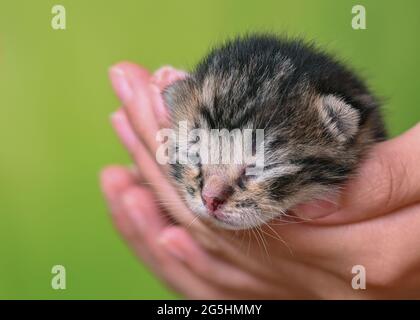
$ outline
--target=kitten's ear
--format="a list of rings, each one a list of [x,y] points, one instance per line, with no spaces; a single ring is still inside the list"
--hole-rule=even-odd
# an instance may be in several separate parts
[[[355,136],[358,131],[360,116],[359,111],[337,96],[331,94],[329,95],[325,95],[320,98],[319,109],[319,113],[324,124],[334,137],[340,142],[345,142]]]
[[[192,77],[188,76],[185,78],[177,80],[168,86],[163,90],[163,97],[166,104],[171,111],[178,106],[183,105],[189,97],[193,91],[193,82]]]

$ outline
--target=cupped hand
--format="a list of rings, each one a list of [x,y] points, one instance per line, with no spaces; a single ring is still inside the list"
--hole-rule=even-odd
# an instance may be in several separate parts
[[[167,178],[165,168],[155,163],[156,139],[157,130],[168,125],[168,115],[160,94],[164,87],[176,80],[185,76],[184,72],[166,66],[152,75],[143,68],[130,63],[122,63],[113,67],[110,73],[113,86],[123,105],[112,117],[112,125],[133,159],[135,167],[110,166],[102,172],[101,184],[117,228],[133,250],[151,270],[174,290],[188,298],[254,298],[277,299],[309,298],[386,298],[419,297],[420,237],[420,203],[419,176],[415,166],[420,158],[420,126],[416,127],[399,137],[377,145],[361,168],[358,175],[347,186],[333,208],[315,203],[301,206],[294,211],[301,220],[279,219],[258,229],[241,231],[228,231],[215,228],[199,220],[188,210]],[[352,267],[361,264],[366,272],[366,290],[357,290],[352,287]]]

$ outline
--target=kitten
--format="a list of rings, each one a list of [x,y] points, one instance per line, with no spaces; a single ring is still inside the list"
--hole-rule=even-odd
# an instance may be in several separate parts
[[[216,164],[201,161],[178,162],[171,164],[171,173],[184,199],[193,212],[214,222],[221,227],[232,229],[246,229],[260,225],[284,214],[293,206],[315,199],[323,199],[340,188],[355,171],[361,160],[373,143],[383,140],[386,136],[378,102],[365,85],[353,72],[330,56],[300,40],[287,39],[269,35],[252,35],[229,41],[211,51],[185,79],[177,81],[164,90],[164,99],[170,110],[174,126],[180,136],[177,142],[184,141],[190,149],[207,142],[198,137],[193,139],[181,132],[180,123],[186,121],[189,130],[196,129],[264,129],[263,149],[253,134],[253,153],[245,156],[242,164],[235,162]],[[263,152],[263,171],[256,175],[246,175],[246,169],[255,165],[257,149]],[[220,143],[216,151],[224,153]],[[237,152],[228,151],[232,155],[237,157]],[[196,154],[200,160],[201,151]],[[181,153],[179,145],[175,149]]]

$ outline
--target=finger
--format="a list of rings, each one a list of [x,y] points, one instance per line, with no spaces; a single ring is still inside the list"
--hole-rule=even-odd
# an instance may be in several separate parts
[[[134,154],[137,148],[139,147],[140,141],[133,130],[122,108],[121,107],[111,115],[111,122],[114,129],[116,133],[122,144],[123,144],[130,154]]]
[[[128,169],[122,166],[110,166],[101,171],[101,186],[111,212],[112,219],[117,228],[128,242],[134,237],[135,231],[132,225],[124,215],[125,213],[121,205],[121,198],[124,192],[136,185],[137,180],[134,174]]]
[[[168,86],[178,80],[185,79],[188,75],[188,73],[182,70],[176,69],[171,66],[164,66],[155,71],[153,75],[151,80],[153,84],[154,84],[162,91]]]
[[[158,223],[153,223],[153,219],[148,219],[142,218],[140,224],[138,218],[134,224],[133,219],[128,213],[125,207],[124,202],[125,194],[132,192],[135,187],[131,185],[126,191],[119,195],[119,198],[111,200],[112,216],[115,227],[127,244],[132,250],[143,262],[143,263],[161,278],[165,278],[162,275],[162,271],[154,256],[142,239],[139,229],[143,224],[147,224],[152,220],[152,225],[157,225]],[[141,196],[138,201],[141,201]]]
[[[376,270],[369,277],[371,283],[377,283],[381,286],[392,287],[402,282],[401,277],[411,273],[418,268],[419,263],[418,254],[401,254],[409,252],[417,252],[420,244],[418,233],[420,226],[420,204],[417,203],[403,208],[387,215],[346,225],[322,226],[318,225],[288,226],[282,230],[284,234],[288,234],[293,238],[299,260],[307,265],[317,266],[329,274],[336,275],[341,278],[350,272],[349,266],[362,265],[368,270]],[[378,265],[393,267],[378,269]]]
[[[253,274],[247,272],[239,265],[233,265],[223,260],[218,259],[221,257],[211,255],[198,245],[184,227],[169,227],[161,233],[159,241],[164,248],[166,250],[181,261],[193,272],[198,276],[213,284],[218,287],[224,288],[225,291],[229,290],[236,293],[236,297],[248,298],[253,297],[263,295],[270,296],[270,285],[263,283],[263,279],[257,277]],[[272,292],[278,291],[278,288],[272,287]]]
[[[187,225],[193,221],[194,217],[192,213],[188,209],[180,198],[176,191],[167,179],[165,175],[163,175],[157,164],[143,144],[135,135],[125,114],[120,109],[112,115],[112,124],[117,134],[122,142],[127,148],[135,162],[142,176],[156,193],[163,206],[166,207],[173,217],[176,220],[180,223]]]
[[[136,183],[138,181],[138,177],[135,177],[132,172],[123,166],[116,165],[106,167],[102,170],[100,176],[100,180],[101,188],[105,196],[109,203],[113,203],[119,198],[121,193],[129,187]]]
[[[121,167],[112,167],[103,171],[102,176],[102,184],[112,211],[112,216],[114,224],[126,242],[141,259],[144,263],[162,278],[167,280],[168,276],[162,276],[162,271],[156,258],[150,250],[144,240],[143,234],[144,230],[153,234],[163,227],[164,223],[160,216],[150,204],[150,199],[151,195],[147,193],[147,190],[134,186],[129,170]],[[132,205],[136,206],[139,203],[144,203],[146,214],[139,215],[134,213],[140,212],[136,208],[136,212],[128,211],[127,207],[131,208]],[[186,291],[178,288],[178,292]],[[147,212],[150,208],[153,212]],[[172,288],[178,287],[175,284]]]
[[[154,108],[154,95],[156,94],[152,89],[150,81],[151,77],[150,73],[146,69],[134,64],[125,62],[117,64],[110,69],[110,76],[112,84],[118,96],[124,104],[124,109],[132,126],[137,137],[144,141],[146,147],[147,147],[153,155],[157,149],[156,135],[159,128],[156,120]]]
[[[420,201],[420,172],[417,167],[420,162],[420,125],[418,125],[397,138],[376,145],[369,157],[362,165],[356,177],[350,181],[348,185],[344,190],[336,211],[322,218],[316,220],[317,223],[344,223],[358,221],[373,218],[393,211],[403,207]]]
[[[168,127],[170,125],[168,109],[164,102],[162,95],[163,90],[176,81],[186,78],[188,74],[184,71],[176,69],[170,66],[163,66],[154,73],[151,79],[153,93],[152,98],[153,96],[154,107],[156,118],[158,123],[161,128]]]
[[[154,195],[150,191],[143,187],[134,187],[125,191],[122,197],[121,203],[127,219],[136,230],[134,238],[130,237],[129,243],[135,253],[145,260],[148,266],[170,287],[176,291],[190,298],[202,299],[207,298],[226,298],[226,295],[221,290],[193,274],[183,263],[181,259],[162,249],[157,240],[160,233],[165,231],[169,226],[163,218],[159,208],[155,201]]]

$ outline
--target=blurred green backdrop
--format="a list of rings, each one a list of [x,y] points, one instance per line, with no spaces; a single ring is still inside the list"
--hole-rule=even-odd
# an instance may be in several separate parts
[[[399,134],[420,120],[418,76],[420,72],[418,35],[420,24],[420,1],[336,1],[294,0],[282,1],[204,0],[175,1],[149,0],[88,1],[78,0],[1,0],[0,7],[0,298],[168,298],[177,297],[168,291],[134,258],[113,229],[98,187],[98,172],[106,163],[128,163],[129,159],[114,135],[107,117],[118,105],[107,80],[107,68],[118,60],[132,60],[152,69],[168,64],[187,69],[193,66],[210,46],[229,36],[250,31],[286,32],[315,40],[348,61],[367,78],[377,94],[386,100],[386,119],[392,135]],[[56,291],[51,288],[51,266],[63,264],[67,271],[67,290]],[[64,4],[67,12],[67,30],[51,29],[51,9],[54,4]],[[367,30],[351,29],[351,7],[363,3],[367,12]]]

